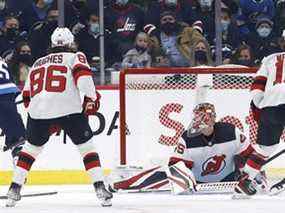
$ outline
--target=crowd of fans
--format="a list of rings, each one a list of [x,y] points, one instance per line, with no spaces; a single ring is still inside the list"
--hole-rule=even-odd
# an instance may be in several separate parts
[[[106,68],[112,67],[117,70],[128,67],[190,67],[204,65],[214,65],[215,49],[215,17],[214,0],[148,0],[144,1],[134,0],[104,0],[104,18],[105,60]],[[221,26],[223,46],[222,50],[223,64],[238,64],[248,66],[258,66],[264,56],[285,50],[285,41],[282,33],[285,27],[285,0],[222,0]],[[16,81],[20,84],[24,82],[27,71],[34,60],[46,54],[49,47],[51,33],[56,28],[59,15],[57,0],[0,0],[0,56],[7,60],[13,71]],[[89,62],[94,70],[98,69],[100,56],[99,9],[99,0],[64,0],[65,20],[65,25],[70,28],[76,39],[74,49],[85,53]]]

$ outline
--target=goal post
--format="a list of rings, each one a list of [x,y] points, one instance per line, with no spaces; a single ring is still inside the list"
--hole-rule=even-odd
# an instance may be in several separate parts
[[[183,132],[188,126],[191,120],[192,110],[199,101],[207,101],[212,103],[216,106],[217,116],[217,120],[233,123],[247,134],[253,141],[256,130],[256,126],[249,111],[249,105],[250,97],[249,88],[253,80],[254,74],[258,68],[234,67],[223,67],[219,68],[215,67],[191,68],[169,68],[165,68],[133,69],[125,69],[120,72],[120,165],[132,164],[137,160],[136,165],[145,165],[157,158],[161,158],[165,161]],[[198,94],[200,86],[204,83],[208,84],[207,93],[202,91],[204,97]],[[196,96],[200,96],[200,100]]]

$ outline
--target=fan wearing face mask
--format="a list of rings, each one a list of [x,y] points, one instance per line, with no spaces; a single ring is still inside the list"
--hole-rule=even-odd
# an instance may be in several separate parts
[[[254,31],[255,31],[255,26],[257,22],[258,17],[263,16],[267,16],[272,22],[275,15],[275,8],[274,1],[272,0],[241,0],[239,1],[240,7],[240,11],[237,17],[237,21],[241,34],[246,37],[250,33]]]
[[[122,60],[127,51],[131,49],[135,40],[136,35],[143,29],[144,21],[144,11],[129,0],[113,0],[111,4],[106,8],[104,20],[105,28],[111,31],[112,38],[112,42],[116,43],[116,48],[113,49],[112,52],[115,62],[121,63]]]
[[[191,57],[192,51],[191,46],[197,41],[203,38],[202,34],[197,30],[182,23],[177,20],[175,14],[171,11],[164,11],[160,17],[160,24],[159,29],[161,30],[154,35],[150,37],[153,45],[153,55],[156,61],[160,57],[166,56],[169,62],[170,66],[177,67],[187,67],[191,65]]]
[[[33,58],[31,54],[31,49],[28,43],[24,41],[17,43],[17,45],[14,52],[12,57],[8,65],[11,70],[13,78],[18,86],[18,87],[23,88],[26,79],[28,75],[30,69],[33,62]]]
[[[48,11],[56,2],[56,0],[33,0],[31,6],[27,6],[23,11],[23,12],[20,17],[21,24],[21,28],[24,30],[28,31],[32,26],[35,23],[39,21],[43,21],[46,19]]]
[[[211,45],[215,44],[214,43],[215,33],[215,23],[214,4],[214,0],[197,0],[198,4],[197,9],[196,7],[197,16],[197,20],[201,21],[203,24],[203,30],[204,36]]]
[[[192,57],[191,62],[192,66],[212,66],[213,64],[213,62],[211,58],[210,47],[208,43],[205,39],[201,39],[194,43],[194,44],[192,48],[194,50],[192,53]]]
[[[26,39],[25,35],[20,32],[19,25],[19,21],[17,17],[11,16],[6,16],[5,18],[4,25],[1,32],[0,33],[0,54],[2,55],[5,51],[12,50],[15,48],[17,42],[21,41]]]
[[[87,58],[88,62],[92,63],[91,62],[93,57],[95,56],[99,57],[100,55],[100,32],[99,15],[99,11],[95,10],[91,10],[89,14],[86,23],[82,29],[75,35],[75,39],[78,45],[78,50],[84,52]],[[110,65],[112,57],[111,53],[109,52],[113,50],[111,46],[110,32],[109,31],[105,29],[104,37],[105,39],[105,62],[107,66]]]
[[[255,32],[252,33],[250,39],[249,38],[248,43],[253,49],[255,53],[256,51],[256,58],[260,61],[266,56],[279,51],[278,50],[277,38],[273,30],[273,22],[267,17],[263,17],[263,16],[259,18],[258,18],[255,29]]]
[[[228,44],[235,48],[241,43],[241,37],[239,31],[233,18],[232,17],[231,10],[230,12],[229,8],[222,8],[221,11],[221,20],[222,38],[222,43],[224,44]]]
[[[136,37],[134,45],[134,48],[130,49],[126,54],[122,62],[122,67],[125,68],[135,68],[150,67],[151,65],[151,57],[148,51],[150,43],[149,37],[146,33],[142,32],[140,32]]]
[[[146,13],[144,31],[150,35],[154,32],[155,29],[159,26],[161,13],[166,10],[172,11],[176,16],[178,20],[186,23],[190,25],[197,19],[196,11],[192,9],[193,6],[191,1],[179,0],[156,0],[151,2]]]

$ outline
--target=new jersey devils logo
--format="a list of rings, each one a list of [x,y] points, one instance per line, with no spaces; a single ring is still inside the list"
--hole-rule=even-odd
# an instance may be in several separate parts
[[[225,162],[226,155],[222,154],[224,155],[216,155],[207,159],[203,164],[202,166],[203,172],[202,170],[201,176],[211,175],[215,175],[219,173],[224,169],[226,165],[226,160]]]

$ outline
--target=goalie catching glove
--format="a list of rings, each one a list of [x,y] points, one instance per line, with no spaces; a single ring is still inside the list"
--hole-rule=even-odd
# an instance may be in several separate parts
[[[89,116],[90,115],[95,115],[95,114],[98,110],[100,106],[100,102],[101,96],[99,92],[97,90],[96,92],[96,96],[97,96],[96,100],[92,100],[92,99],[86,96],[84,96],[83,108],[85,115]]]

